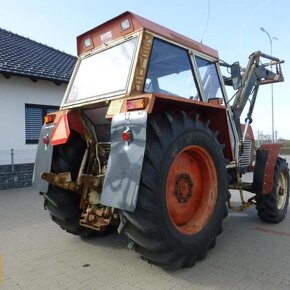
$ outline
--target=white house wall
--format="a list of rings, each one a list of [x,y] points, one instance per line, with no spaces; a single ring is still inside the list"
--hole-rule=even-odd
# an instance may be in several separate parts
[[[0,114],[1,118],[0,125],[0,165],[1,163],[1,151],[4,155],[4,150],[10,151],[12,149],[19,152],[23,151],[24,152],[33,154],[38,146],[34,144],[25,144],[25,104],[50,105],[59,107],[67,85],[65,84],[58,86],[53,82],[41,80],[34,82],[27,78],[22,77],[12,76],[7,80],[3,75],[0,75]]]

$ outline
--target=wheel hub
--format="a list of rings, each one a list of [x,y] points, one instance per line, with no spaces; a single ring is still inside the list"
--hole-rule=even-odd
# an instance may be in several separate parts
[[[284,194],[284,188],[282,187],[280,187],[278,191],[279,195],[279,196],[283,196]]]
[[[284,173],[281,173],[279,177],[276,191],[277,199],[277,205],[279,210],[283,209],[284,206],[286,202],[287,198],[287,178]]]
[[[178,178],[176,182],[175,189],[175,193],[177,200],[181,203],[185,203],[189,200],[192,195],[193,189],[193,183],[189,175],[187,174],[181,174]]]
[[[173,224],[180,233],[187,235],[192,235],[200,231],[206,226],[212,215],[216,204],[217,198],[218,179],[215,165],[211,156],[205,148],[197,145],[191,145],[182,149],[173,160],[167,176],[166,191],[166,203],[169,215]]]

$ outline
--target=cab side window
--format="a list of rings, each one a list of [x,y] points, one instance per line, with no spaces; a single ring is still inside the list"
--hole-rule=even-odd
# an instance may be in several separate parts
[[[223,92],[222,94],[221,86],[215,63],[200,57],[195,57],[196,61],[199,71],[203,86],[206,99],[205,101],[207,101],[214,98],[223,98]]]
[[[199,99],[199,95],[193,75],[191,62],[187,50],[156,38],[155,37],[154,41],[145,84],[144,92],[150,93],[154,92],[164,94],[177,96],[192,99]]]

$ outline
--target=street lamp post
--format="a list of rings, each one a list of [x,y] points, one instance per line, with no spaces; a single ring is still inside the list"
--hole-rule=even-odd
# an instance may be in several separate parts
[[[273,82],[271,85],[271,102],[272,118],[272,142],[276,141],[275,140],[274,127],[274,105],[273,88]],[[262,32],[266,33],[269,39],[270,43],[270,51],[272,57],[272,44],[273,40],[278,40],[278,38],[274,37],[273,37],[266,31],[264,27],[262,27],[260,28]],[[271,71],[272,69],[272,64],[271,66]]]

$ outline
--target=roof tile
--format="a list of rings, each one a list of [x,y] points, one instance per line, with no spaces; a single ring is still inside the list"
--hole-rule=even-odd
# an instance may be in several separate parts
[[[5,73],[23,76],[25,77],[43,79],[54,81],[68,82],[73,71],[76,61],[76,57],[35,41],[0,28],[0,73]]]

